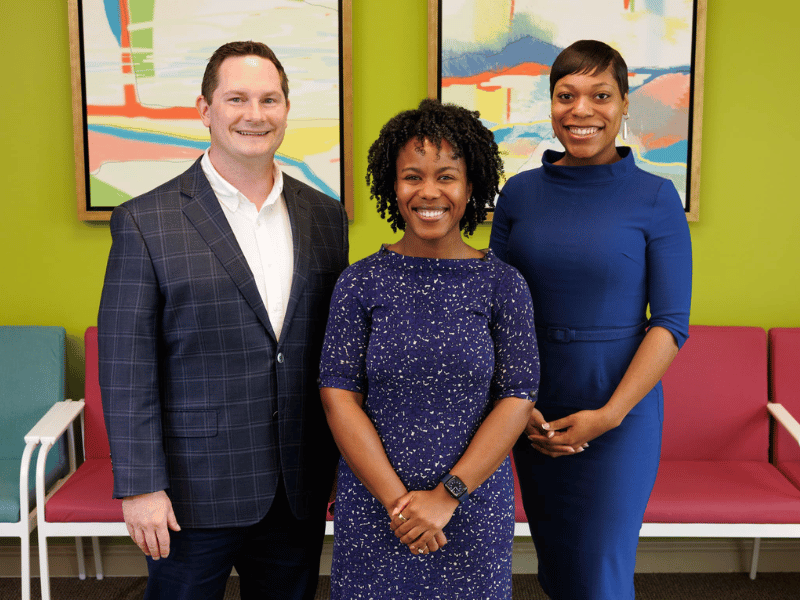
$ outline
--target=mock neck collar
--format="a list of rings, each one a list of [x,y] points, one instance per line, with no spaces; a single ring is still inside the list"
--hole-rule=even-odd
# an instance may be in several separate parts
[[[581,166],[565,166],[553,164],[563,157],[565,153],[547,149],[542,156],[542,161],[545,177],[556,182],[565,184],[574,183],[579,184],[606,183],[629,175],[637,169],[630,146],[616,147],[621,159],[612,164]]]

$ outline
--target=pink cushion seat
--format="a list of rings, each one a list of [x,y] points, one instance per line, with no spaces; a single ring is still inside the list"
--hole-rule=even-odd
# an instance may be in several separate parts
[[[788,482],[775,467],[764,461],[662,461],[653,493],[645,513],[644,521],[651,523],[800,523],[800,491]]]
[[[776,466],[786,478],[790,480],[796,487],[800,488],[800,461],[779,461]]]
[[[119,522],[123,521],[122,506],[122,499],[112,499],[113,479],[110,459],[87,459],[46,504],[45,518],[49,522]]]

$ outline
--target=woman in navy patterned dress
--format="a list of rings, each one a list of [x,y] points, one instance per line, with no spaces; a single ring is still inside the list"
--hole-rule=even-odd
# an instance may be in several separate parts
[[[502,167],[492,135],[469,110],[425,99],[417,110],[402,112],[386,124],[370,150],[368,177],[381,212],[404,237],[344,271],[334,292],[321,363],[321,394],[330,427],[342,454],[337,485],[331,600],[382,599],[510,599],[513,528],[513,484],[508,452],[527,424],[538,386],[539,373],[530,293],[520,274],[487,251],[477,251],[462,241],[461,230],[471,235],[496,193]]]

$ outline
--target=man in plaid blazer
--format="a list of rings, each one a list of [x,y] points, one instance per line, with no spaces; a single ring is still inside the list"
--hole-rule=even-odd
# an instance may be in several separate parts
[[[283,67],[267,45],[235,41],[218,49],[208,63],[197,107],[211,134],[210,149],[182,175],[115,209],[111,219],[112,243],[99,312],[100,382],[114,470],[114,497],[123,498],[123,511],[130,535],[147,556],[150,577],[145,598],[222,598],[228,576],[235,565],[240,576],[242,598],[313,599],[318,577],[326,505],[338,456],[326,424],[317,387],[319,357],[333,285],[348,261],[347,219],[341,204],[281,172],[272,160],[284,136],[289,108],[288,83]]]

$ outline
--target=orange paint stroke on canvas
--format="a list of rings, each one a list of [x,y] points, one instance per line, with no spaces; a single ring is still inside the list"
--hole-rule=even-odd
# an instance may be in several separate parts
[[[104,116],[143,117],[163,120],[186,119],[199,120],[199,115],[195,107],[174,107],[154,108],[141,105],[136,96],[136,92],[133,84],[125,84],[124,89],[124,104],[115,106],[87,105],[87,116]]]
[[[531,77],[544,75],[549,73],[551,67],[535,63],[525,63],[500,71],[490,71],[481,73],[466,77],[450,77],[442,79],[442,88],[448,87],[452,85],[473,85],[485,91],[493,91],[501,88],[499,86],[494,86],[486,85],[492,78],[500,76],[526,76]]]
[[[130,43],[129,28],[131,19],[130,18],[130,14],[128,8],[128,4],[126,0],[119,0],[121,34],[120,43],[121,47],[126,48],[130,48]]]
[[[200,156],[203,151],[198,149],[151,143],[133,140],[125,140],[106,134],[89,131],[88,134],[90,151],[89,162],[89,169],[91,173],[96,172],[104,163],[143,160],[159,161],[180,159],[185,160],[193,160]]]

